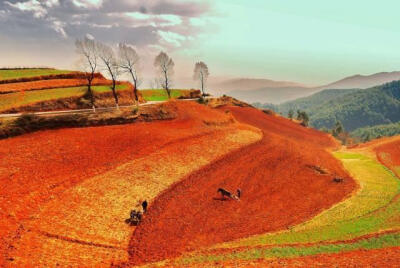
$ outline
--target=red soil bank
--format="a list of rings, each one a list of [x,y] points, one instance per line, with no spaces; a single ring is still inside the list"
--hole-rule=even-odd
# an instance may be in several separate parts
[[[398,177],[400,177],[400,137],[399,139],[391,141],[392,142],[385,143],[374,148],[374,150],[377,154],[378,159],[385,165],[390,168],[393,172],[395,172]]]
[[[264,131],[264,138],[260,142],[234,152],[194,173],[159,196],[150,208],[142,223],[136,230],[131,240],[130,246],[131,264],[141,264],[178,256],[182,253],[218,243],[257,234],[285,229],[306,220],[343,199],[357,187],[355,183],[342,168],[341,164],[325,150],[337,146],[332,138],[320,132],[305,128],[288,120],[261,112],[251,108],[233,107],[229,109],[239,121],[253,125]],[[234,201],[221,201],[216,191],[220,187],[233,191],[240,187],[243,195],[240,202]],[[343,183],[338,184],[331,181],[335,175],[347,178]],[[312,166],[324,169],[329,174],[321,174]]]
[[[26,82],[43,80],[64,79],[84,79],[86,78],[86,74],[81,72],[72,72],[70,73],[58,74],[46,75],[30,77],[25,77],[13,79],[4,80],[0,80],[0,84],[19,83]],[[103,79],[105,79],[103,75],[100,73],[95,73],[94,78]]]
[[[4,84],[0,84],[0,93],[7,93],[23,91],[38,90],[44,89],[63,88],[72,87],[83,86],[87,85],[87,80],[83,79],[55,79],[53,80],[43,80],[27,82],[18,83]],[[112,82],[109,80],[102,78],[95,78],[93,81],[93,86],[100,85],[110,85]]]
[[[178,111],[178,116],[177,120],[114,126],[67,129],[44,131],[4,140],[0,140],[0,264],[10,242],[14,237],[18,237],[18,228],[41,208],[39,207],[70,187],[90,177],[103,173],[131,160],[155,151],[161,147],[173,142],[184,144],[185,139],[208,132],[214,129],[205,127],[205,122],[222,123],[232,121],[231,116],[216,110],[212,110],[204,106],[189,102],[176,103],[172,102],[167,104],[168,108]]]

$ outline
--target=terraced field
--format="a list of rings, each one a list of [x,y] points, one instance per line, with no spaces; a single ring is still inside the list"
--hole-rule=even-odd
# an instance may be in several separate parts
[[[0,141],[0,214],[0,264],[23,266],[119,266],[146,265],[198,267],[232,266],[236,267],[261,266],[321,266],[325,267],[346,266],[362,266],[396,267],[400,262],[400,179],[400,137],[395,137],[371,142],[352,149],[344,149],[331,137],[315,130],[303,127],[292,121],[248,107],[224,106],[216,109],[190,102],[172,102],[165,103],[178,114],[177,119],[170,121],[78,129],[64,129],[40,132]],[[46,89],[4,94],[5,98],[0,98],[0,106],[30,105],[44,101],[84,95],[85,87]],[[143,220],[137,228],[126,225],[124,221],[129,215],[130,209],[138,207],[142,199],[150,200],[150,207]],[[243,194],[240,202],[223,200],[215,193],[220,186],[232,191],[240,187]],[[165,92],[156,90],[143,93],[146,100],[165,100]],[[109,84],[94,87],[96,95],[110,93]],[[118,85],[119,94],[129,91],[127,84]],[[179,97],[188,91],[174,91],[173,97]],[[343,178],[343,182],[334,182],[335,177]]]
[[[28,112],[35,112],[57,110],[79,109],[91,107],[89,100],[84,96],[87,92],[87,83],[84,73],[52,69],[16,69],[12,70],[0,70],[0,101],[0,113]],[[104,107],[115,105],[110,86],[112,82],[104,77],[100,73],[96,73],[92,84],[95,100],[95,106]],[[116,87],[121,105],[132,105],[134,101],[132,86],[129,82],[123,82],[117,81],[117,87]],[[143,100],[139,92],[139,102]]]
[[[161,89],[148,89],[144,90],[141,90],[141,93],[143,97],[146,101],[163,101],[168,99],[168,96],[165,90]],[[171,90],[171,98],[178,98],[185,95],[189,93],[189,90],[184,90],[175,89]]]
[[[87,86],[87,80],[83,79],[50,79],[48,80],[42,80],[26,82],[0,84],[0,94],[20,92],[23,91],[28,91],[48,89],[61,88],[75,87],[82,86]],[[95,78],[92,82],[92,86],[101,85],[111,85],[111,81],[104,79]]]
[[[26,77],[31,77],[49,75],[54,75],[71,73],[73,71],[42,68],[38,68],[36,69],[18,69],[0,70],[0,80],[5,80],[16,79]]]
[[[87,87],[83,86],[78,87],[60,88],[41,90],[35,90],[24,92],[13,93],[5,94],[1,95],[0,100],[0,112],[3,111],[22,106],[26,106],[45,101],[54,100],[73,97],[82,97],[86,93]],[[92,90],[96,93],[110,92],[110,86],[94,86]],[[129,89],[129,86],[125,84],[115,86],[117,90],[121,91]]]

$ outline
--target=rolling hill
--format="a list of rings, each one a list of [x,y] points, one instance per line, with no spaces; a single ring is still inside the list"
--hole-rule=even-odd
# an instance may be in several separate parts
[[[87,94],[87,81],[84,73],[76,71],[68,71],[45,68],[28,68],[26,69],[0,69],[0,113],[34,112],[45,111],[91,108],[90,102]],[[112,81],[108,80],[100,73],[96,73],[92,85],[96,107],[106,107],[115,105],[111,90]],[[131,105],[134,103],[133,92],[133,86],[130,82],[122,81],[117,81],[116,90],[121,105]],[[138,91],[139,102],[167,100],[168,98],[165,90],[155,89],[153,90],[142,90]],[[171,93],[171,98],[190,98],[199,96],[200,91],[190,90],[174,89]]]
[[[310,96],[276,106],[275,109],[286,116],[290,109],[295,110],[304,110],[309,114],[311,125],[316,128],[332,128],[337,120],[341,121],[347,131],[353,131],[359,128],[378,125],[395,123],[400,121],[400,81],[393,82],[367,89],[336,90],[325,90]]]
[[[313,87],[309,87],[300,83],[283,81],[275,81],[267,79],[233,79],[211,85],[216,93],[223,93],[248,102],[257,102],[264,103],[279,104],[307,96],[326,89],[351,89],[355,88],[360,89],[366,89],[396,80],[400,80],[400,72],[383,72],[370,75],[354,75],[326,85]]]
[[[322,89],[340,89],[359,88],[364,89],[372,87],[400,79],[400,72],[395,71],[393,72],[383,72],[370,75],[360,75],[360,74],[348,77],[324,86],[320,87]]]
[[[237,78],[239,79],[232,79],[217,83],[213,83],[209,86],[213,87],[213,92],[219,94],[227,94],[238,99],[249,102],[266,101],[273,103],[280,103],[286,101],[295,99],[310,94],[315,91],[300,83],[285,81],[276,81],[268,79]]]
[[[224,91],[229,90],[242,90],[246,91],[259,89],[262,88],[274,88],[297,87],[307,87],[304,85],[299,83],[287,81],[276,81],[268,79],[261,79],[241,78],[237,78],[235,79],[231,79],[212,85],[218,90]]]
[[[378,152],[378,157],[387,168],[360,148],[335,152],[341,146],[330,135],[301,125],[272,113],[267,114],[251,107],[241,107],[228,104],[215,108],[189,101],[171,101],[160,105],[177,114],[174,119],[140,122],[122,125],[46,130],[0,141],[0,183],[8,186],[0,189],[0,266],[33,267],[41,266],[126,267],[143,264],[151,266],[184,267],[251,266],[314,264],[316,257],[321,265],[331,265],[334,260],[344,266],[350,266],[356,259],[366,265],[377,264],[383,267],[390,267],[399,262],[400,231],[400,182],[390,170],[398,172],[398,146],[387,146]],[[132,209],[139,209],[138,205],[144,199],[149,201],[149,208],[139,226],[129,226],[125,221]],[[215,191],[220,187],[233,191],[239,187],[242,191],[240,201],[221,198]]]

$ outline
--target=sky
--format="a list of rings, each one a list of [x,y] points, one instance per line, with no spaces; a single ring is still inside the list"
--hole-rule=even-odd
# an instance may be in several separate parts
[[[326,84],[350,75],[400,70],[400,21],[398,15],[400,2],[396,0],[351,0],[322,1],[318,0],[186,0],[0,0],[0,66],[51,66],[59,68],[76,68],[77,56],[75,52],[74,41],[89,34],[99,41],[115,46],[122,41],[135,47],[141,56],[143,79],[149,83],[155,75],[152,65],[155,55],[163,49],[175,60],[175,74],[176,86],[187,84],[191,77],[195,61],[207,62],[212,78],[242,77],[294,81],[310,85]]]

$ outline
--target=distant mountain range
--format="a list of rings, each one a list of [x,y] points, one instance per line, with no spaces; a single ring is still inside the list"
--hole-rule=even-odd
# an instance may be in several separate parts
[[[266,79],[252,79],[248,78],[238,79],[231,79],[216,83],[210,85],[214,93],[226,94],[245,101],[249,102],[270,103],[277,104],[303,97],[308,96],[325,89],[352,89],[356,88],[360,89],[364,89],[379,85],[396,80],[400,80],[400,72],[384,72],[366,76],[362,75],[354,75],[326,85],[315,87],[309,87],[300,83],[285,81],[277,81]]]
[[[364,89],[379,85],[396,80],[400,80],[400,72],[396,71],[394,72],[383,72],[365,76],[363,75],[356,75],[349,77],[343,79],[333,83],[320,87],[320,89],[344,89],[357,88]]]

